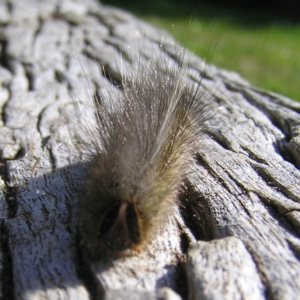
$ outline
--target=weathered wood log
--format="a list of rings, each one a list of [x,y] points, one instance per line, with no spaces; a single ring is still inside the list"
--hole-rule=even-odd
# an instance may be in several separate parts
[[[211,116],[211,126],[206,134],[199,136],[197,156],[187,175],[185,193],[180,196],[177,214],[168,216],[167,223],[148,247],[135,255],[107,261],[89,261],[74,222],[74,207],[76,203],[76,190],[80,180],[80,158],[83,154],[74,144],[60,110],[67,112],[74,103],[70,90],[79,97],[86,97],[86,86],[80,78],[93,82],[103,76],[98,64],[104,67],[109,78],[119,79],[121,55],[130,66],[138,57],[151,58],[155,51],[162,52],[176,62],[178,55],[174,49],[174,41],[169,35],[135,18],[126,12],[99,4],[95,1],[37,1],[0,0],[1,43],[0,90],[1,123],[0,128],[1,170],[0,216],[1,220],[0,271],[0,299],[123,299],[246,299],[298,299],[300,294],[300,170],[300,104],[278,94],[254,88],[238,75],[203,63],[201,59],[190,54],[185,57],[191,80],[201,83],[204,101],[214,103],[216,108]],[[116,89],[116,84],[107,82],[110,94]]]

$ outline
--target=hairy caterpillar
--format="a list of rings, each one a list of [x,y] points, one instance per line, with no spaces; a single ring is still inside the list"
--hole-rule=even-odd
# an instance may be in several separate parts
[[[80,190],[78,208],[79,226],[85,241],[92,254],[103,256],[114,254],[118,255],[130,250],[138,250],[153,237],[159,227],[171,212],[181,187],[187,166],[193,158],[193,148],[196,137],[203,131],[207,113],[207,106],[199,101],[200,94],[199,83],[193,83],[188,77],[188,68],[184,61],[185,53],[182,51],[176,64],[166,53],[154,54],[149,60],[140,58],[134,68],[123,68],[118,92],[110,93],[110,99],[106,99],[108,95],[100,94],[95,97],[89,97],[89,103],[82,107],[78,106],[78,110],[85,115],[84,120],[80,125],[81,129],[77,136],[79,140],[89,152],[89,158],[86,164],[85,182]]]

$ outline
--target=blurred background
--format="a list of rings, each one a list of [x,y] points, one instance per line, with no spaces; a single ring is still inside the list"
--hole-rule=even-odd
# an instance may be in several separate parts
[[[253,85],[285,95],[300,102],[300,0],[205,0],[101,0],[105,4],[119,7],[131,12],[140,18],[158,27],[166,29],[180,42],[187,46],[199,56],[220,67],[238,72]]]

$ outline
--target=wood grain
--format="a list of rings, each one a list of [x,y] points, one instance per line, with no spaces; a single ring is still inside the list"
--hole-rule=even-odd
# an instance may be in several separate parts
[[[83,99],[100,90],[104,94],[116,93],[121,75],[120,61],[124,62],[127,68],[132,68],[139,58],[149,59],[158,53],[168,56],[175,66],[180,61],[175,41],[165,32],[152,27],[121,10],[102,5],[93,0],[83,1],[0,0],[0,85],[0,147],[1,151],[0,212],[1,225],[0,264],[0,299],[232,299],[299,299],[300,291],[300,170],[300,104],[280,95],[253,87],[237,74],[209,65],[188,52],[184,62],[189,65],[190,84],[200,83],[201,101],[211,103],[214,107],[211,114],[209,131],[197,139],[198,147],[194,163],[187,172],[185,190],[179,198],[178,211],[173,215],[166,216],[168,222],[146,249],[131,256],[108,261],[91,261],[76,227],[76,193],[83,179],[81,162],[85,155],[72,137],[72,130],[66,125],[66,115],[74,113],[74,96]],[[102,66],[105,70],[108,80],[103,77]]]

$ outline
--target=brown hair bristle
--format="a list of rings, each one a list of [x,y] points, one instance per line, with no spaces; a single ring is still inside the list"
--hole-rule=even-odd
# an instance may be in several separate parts
[[[107,100],[101,95],[95,98],[90,97],[90,107],[95,118],[94,126],[89,125],[89,120],[83,122],[81,140],[84,146],[90,150],[91,156],[86,165],[85,181],[80,192],[78,208],[79,225],[88,247],[92,253],[103,255],[110,253],[121,254],[128,249],[136,250],[149,241],[160,225],[166,220],[166,216],[172,213],[187,165],[192,159],[194,141],[199,133],[203,130],[204,116],[201,120],[205,106],[199,102],[198,86],[188,84],[187,68],[183,62],[183,57],[176,63],[164,53],[156,55],[148,61],[140,60],[137,67],[131,70],[126,69],[122,77],[120,89],[121,93],[115,93],[111,96],[119,99],[110,99],[110,105],[103,105]]]

